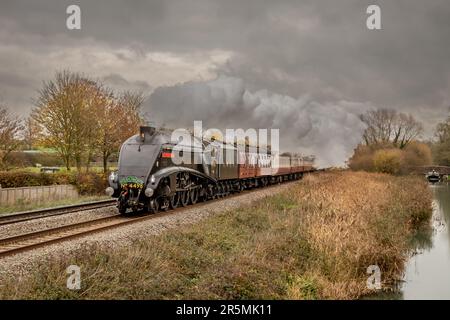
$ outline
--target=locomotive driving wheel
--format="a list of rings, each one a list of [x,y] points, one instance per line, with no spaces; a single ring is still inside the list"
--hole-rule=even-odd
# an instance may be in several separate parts
[[[147,210],[149,213],[154,214],[158,212],[159,210],[159,203],[158,199],[151,199],[148,204],[147,206]]]
[[[218,199],[219,186],[218,188],[218,186],[214,186],[213,189],[212,193],[212,197],[210,198],[214,199]]]
[[[189,191],[182,191],[180,194],[180,202],[183,207],[186,207],[189,203],[190,195]]]
[[[220,184],[218,184],[217,189],[216,198],[218,199],[222,198],[223,194],[223,192],[222,185]]]
[[[202,202],[206,202],[208,199],[208,188],[206,187],[202,187],[199,191],[200,195],[200,199]]]
[[[198,200],[199,196],[199,190],[197,189],[192,189],[190,192],[190,200],[191,204],[196,204]]]
[[[171,210],[172,209],[176,209],[178,207],[180,200],[179,193],[177,192],[175,193],[171,196],[169,202]]]
[[[163,211],[168,211],[170,207],[170,199],[166,197],[164,197],[160,202],[160,209]]]

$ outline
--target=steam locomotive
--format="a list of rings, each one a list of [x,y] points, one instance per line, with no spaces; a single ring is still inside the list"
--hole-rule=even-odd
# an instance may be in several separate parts
[[[140,127],[140,133],[127,139],[121,147],[119,156],[118,171],[112,172],[109,178],[109,187],[105,190],[108,195],[118,198],[117,206],[120,213],[124,214],[130,209],[133,213],[143,209],[149,212],[154,213],[160,210],[167,210],[211,199],[224,197],[230,194],[257,187],[262,187],[272,184],[301,178],[303,174],[316,170],[313,166],[314,158],[309,157],[281,156],[277,154],[271,154],[270,150],[252,149],[249,145],[241,146],[228,144],[212,139],[208,141],[191,136],[196,143],[188,143],[184,144],[178,140],[174,141],[170,131],[151,127]]]

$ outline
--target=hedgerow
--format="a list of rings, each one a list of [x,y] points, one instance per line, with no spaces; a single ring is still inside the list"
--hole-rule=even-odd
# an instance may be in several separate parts
[[[35,173],[23,171],[9,171],[4,172],[0,172],[0,186],[3,188],[13,188],[22,187],[41,186],[71,184],[76,186],[80,194],[87,195],[102,194],[107,186],[107,180],[105,175],[103,174],[91,172],[87,173],[68,172],[52,173]]]

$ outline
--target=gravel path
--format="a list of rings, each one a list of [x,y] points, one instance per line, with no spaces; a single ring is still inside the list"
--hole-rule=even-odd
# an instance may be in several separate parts
[[[40,262],[44,258],[62,254],[69,255],[75,250],[80,249],[81,245],[95,243],[105,247],[114,247],[130,245],[134,241],[150,235],[156,235],[161,233],[168,229],[188,224],[192,224],[209,216],[215,214],[228,210],[248,205],[267,196],[289,189],[295,182],[290,182],[284,184],[263,189],[256,190],[234,197],[208,202],[203,205],[189,207],[185,210],[176,211],[171,215],[159,217],[138,223],[112,229],[105,232],[100,232],[72,240],[70,240],[7,257],[0,258],[0,276],[8,274],[19,276],[32,269],[34,264]],[[114,209],[108,208],[101,208],[88,211],[97,211],[98,217],[110,215],[116,213]],[[81,212],[82,219],[92,220],[92,214],[85,212]],[[46,222],[49,226],[57,223],[54,216],[53,221]],[[62,220],[67,221],[66,215]],[[79,217],[74,216],[73,219],[79,219]],[[0,232],[3,236],[3,227]],[[32,225],[32,221],[26,223]]]

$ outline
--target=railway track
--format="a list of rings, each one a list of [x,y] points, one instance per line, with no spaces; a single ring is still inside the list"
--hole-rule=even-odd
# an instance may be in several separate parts
[[[52,228],[17,235],[0,239],[0,257],[9,255],[47,245],[64,240],[71,239],[83,235],[89,234],[93,232],[104,230],[118,225],[122,225],[130,223],[139,218],[129,218],[118,215],[105,217],[73,224]]]
[[[145,214],[141,213],[135,216],[124,216],[119,214],[115,215],[58,227],[41,230],[0,239],[0,258],[13,255],[19,253],[37,248],[64,241],[77,238],[118,227],[138,223],[147,220],[158,218],[175,213],[184,211],[195,207],[204,206],[211,202],[207,201],[184,207],[179,207],[173,210],[165,211],[161,211],[155,214]],[[230,199],[241,196],[248,193],[254,192],[259,189],[253,189],[230,195],[223,199]],[[264,188],[267,189],[275,188],[278,185],[275,185]]]
[[[147,220],[158,218],[198,206],[206,205],[207,202],[184,207],[181,207],[173,210],[160,212],[156,214],[142,214],[135,216],[125,216],[118,214],[111,216],[63,226],[41,230],[0,239],[0,258],[37,248],[46,246],[51,244],[92,234],[98,232]],[[238,196],[237,194],[229,197]]]
[[[5,215],[0,215],[0,226],[38,219],[42,218],[55,216],[81,211],[113,206],[117,200],[113,199],[109,199],[107,200],[99,201],[66,206],[44,209],[36,210]]]

